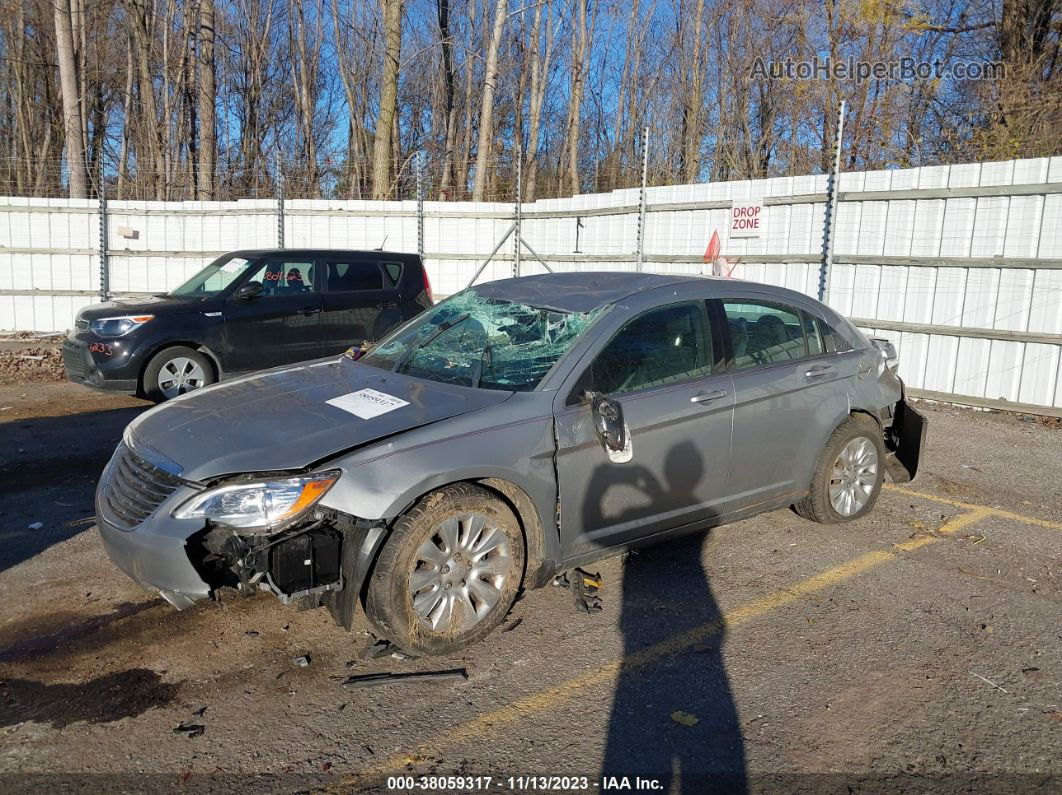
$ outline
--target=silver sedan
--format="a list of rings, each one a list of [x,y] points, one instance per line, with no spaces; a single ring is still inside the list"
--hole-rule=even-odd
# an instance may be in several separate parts
[[[925,420],[906,403],[891,344],[869,338],[826,306],[794,291],[742,281],[628,273],[555,274],[492,282],[463,291],[423,313],[379,342],[338,357],[260,373],[193,392],[147,412],[131,424],[98,485],[98,528],[116,565],[181,608],[230,588],[245,594],[261,588],[299,607],[325,606],[345,628],[362,608],[381,635],[414,654],[446,654],[482,638],[502,621],[521,588],[541,587],[566,570],[625,550],[789,506],[811,521],[833,523],[857,520],[873,508],[886,474],[901,482],[914,477],[924,441]]]

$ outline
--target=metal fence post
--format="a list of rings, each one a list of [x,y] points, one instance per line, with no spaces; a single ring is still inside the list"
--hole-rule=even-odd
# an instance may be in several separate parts
[[[818,289],[818,300],[825,301],[833,257],[834,232],[837,200],[837,185],[839,178],[841,151],[846,102],[842,99],[839,105],[836,137],[834,143],[834,155],[832,167],[827,179],[827,195],[824,218],[822,261],[820,267]]]
[[[518,135],[515,150],[515,158],[516,162],[515,181],[514,228],[514,246],[513,277],[519,277],[521,272],[522,236],[522,146]]]
[[[102,301],[107,301],[110,295],[109,284],[108,231],[107,204],[103,156],[101,152],[98,162],[98,182],[97,189],[99,225],[99,296]]]
[[[637,258],[636,269],[639,273],[643,270],[645,229],[646,223],[646,201],[647,179],[649,132],[649,127],[645,126],[643,136],[642,169],[639,199],[639,211],[637,231]]]
[[[285,211],[284,180],[279,149],[275,156],[275,176],[274,174],[277,208],[277,247],[281,249],[285,248]]]
[[[422,259],[424,255],[424,185],[423,181],[424,159],[424,152],[422,151],[417,154],[415,161],[416,194],[417,204],[417,250]]]

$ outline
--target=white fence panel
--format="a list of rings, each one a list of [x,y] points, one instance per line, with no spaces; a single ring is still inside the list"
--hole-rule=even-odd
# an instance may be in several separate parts
[[[1059,412],[1062,397],[1062,158],[1035,159],[842,174],[827,302],[871,331],[894,341],[900,350],[902,374],[911,388],[988,405],[1001,399]],[[226,202],[166,202],[110,201],[107,205],[107,281],[112,295],[132,295],[170,290],[222,251],[274,247],[282,237],[285,246],[417,251],[420,237],[416,201],[286,200],[257,199]],[[736,277],[785,286],[812,295],[817,294],[822,243],[826,176],[811,175],[760,180],[647,188],[642,268],[650,272],[698,275],[709,271],[702,258],[714,231]],[[79,308],[100,299],[99,209],[96,200],[0,199],[0,328],[43,331],[68,329]],[[555,270],[637,269],[639,189],[623,189],[607,193],[528,202],[521,205],[523,240]],[[513,204],[426,201],[422,223],[426,266],[437,295],[461,290],[510,229],[516,216]],[[761,236],[730,240],[728,230],[732,202],[763,201]],[[515,241],[509,237],[479,276],[480,281],[513,276]],[[521,274],[543,273],[544,268],[526,247],[521,253]]]

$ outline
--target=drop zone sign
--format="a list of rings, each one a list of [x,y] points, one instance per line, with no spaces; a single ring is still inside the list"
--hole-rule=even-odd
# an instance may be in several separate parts
[[[764,222],[763,205],[759,203],[733,204],[731,208],[729,238],[755,238],[760,236]]]

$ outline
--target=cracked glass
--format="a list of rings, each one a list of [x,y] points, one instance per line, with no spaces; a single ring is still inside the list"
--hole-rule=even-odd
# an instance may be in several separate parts
[[[600,309],[585,313],[566,312],[481,296],[473,290],[465,290],[423,313],[382,341],[358,360],[374,367],[436,381],[480,388],[517,391],[531,391],[600,314]]]

